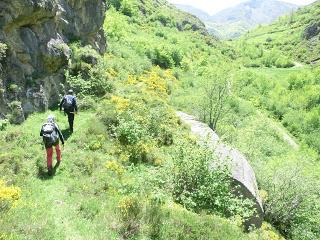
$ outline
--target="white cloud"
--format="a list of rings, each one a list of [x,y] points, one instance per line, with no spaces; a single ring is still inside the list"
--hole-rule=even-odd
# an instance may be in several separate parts
[[[234,6],[242,2],[245,2],[246,0],[196,0],[167,0],[170,2],[176,4],[183,4],[193,6],[202,10],[210,14],[213,14],[217,12],[226,8]],[[315,2],[315,0],[282,0],[284,1],[300,5],[304,5],[309,4],[313,2]]]

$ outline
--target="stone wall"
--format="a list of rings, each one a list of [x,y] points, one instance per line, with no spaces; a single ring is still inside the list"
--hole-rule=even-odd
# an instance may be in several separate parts
[[[89,44],[101,53],[105,51],[106,43],[102,29],[106,8],[104,0],[0,0],[0,42],[7,45],[6,57],[0,60],[0,116],[10,113],[18,116],[13,120],[17,123],[22,122],[27,115],[35,111],[44,111],[49,107],[56,106],[57,102],[64,90],[63,85],[65,80],[64,75],[64,70],[68,63],[71,51],[68,46],[69,42],[78,41],[85,45]]]

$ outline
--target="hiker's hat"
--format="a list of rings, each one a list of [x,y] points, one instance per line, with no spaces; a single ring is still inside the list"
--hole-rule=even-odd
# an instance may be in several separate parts
[[[55,119],[54,115],[50,114],[47,118],[47,121],[51,123],[53,123]]]
[[[73,94],[73,90],[71,88],[70,90],[69,88],[68,93]]]

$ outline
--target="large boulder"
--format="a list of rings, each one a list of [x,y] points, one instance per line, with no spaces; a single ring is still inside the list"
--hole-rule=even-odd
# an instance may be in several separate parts
[[[71,51],[68,46],[69,42],[78,41],[85,45],[90,45],[99,52],[103,53],[106,47],[106,43],[102,27],[106,9],[105,0],[0,0],[0,43],[4,43],[7,47],[6,53],[6,57],[0,59],[0,113],[4,114],[11,113],[12,109],[9,104],[17,101],[21,103],[22,116],[17,119],[23,120],[26,115],[35,111],[43,111],[52,106],[55,106],[63,90],[63,84],[65,80],[64,73],[65,68],[71,55]]]
[[[254,206],[256,214],[249,219],[245,223],[247,230],[250,226],[261,227],[263,221],[264,213],[262,203],[260,196],[254,171],[245,157],[239,151],[228,146],[220,142],[219,136],[207,125],[197,120],[192,116],[182,112],[177,112],[177,114],[183,122],[189,125],[193,134],[199,137],[200,144],[204,145],[213,151],[216,156],[221,160],[227,163],[231,171],[235,194],[250,199],[254,202]],[[210,167],[213,172],[218,163],[212,162]]]

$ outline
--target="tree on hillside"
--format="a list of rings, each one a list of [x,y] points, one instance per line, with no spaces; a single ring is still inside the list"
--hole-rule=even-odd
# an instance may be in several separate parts
[[[231,77],[229,73],[224,70],[220,70],[216,69],[214,73],[209,74],[209,79],[205,86],[203,90],[203,94],[202,101],[200,104],[201,108],[201,115],[202,121],[207,122],[212,130],[216,130],[218,122],[221,118],[226,112],[226,104],[231,92]]]

